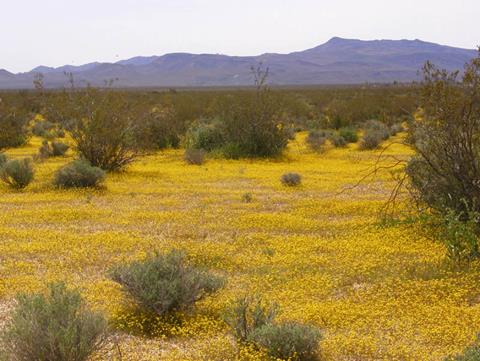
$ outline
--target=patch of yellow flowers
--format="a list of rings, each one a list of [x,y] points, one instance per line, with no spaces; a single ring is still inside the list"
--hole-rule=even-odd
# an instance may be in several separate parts
[[[224,309],[238,294],[257,293],[281,306],[280,319],[296,320],[319,326],[325,335],[320,347],[324,360],[441,360],[444,356],[459,352],[473,341],[480,330],[480,273],[478,265],[458,270],[444,262],[444,250],[441,244],[423,236],[416,224],[378,227],[378,209],[388,197],[392,184],[390,174],[384,172],[348,191],[339,191],[355,184],[377,160],[379,152],[358,151],[356,144],[342,149],[331,149],[322,154],[310,152],[304,145],[304,134],[299,134],[281,160],[230,160],[210,159],[202,167],[184,164],[181,150],[170,150],[141,158],[124,172],[108,175],[105,190],[57,190],[50,184],[54,171],[74,157],[73,152],[64,158],[52,158],[36,166],[36,179],[23,193],[0,188],[0,303],[8,304],[17,292],[41,291],[49,281],[64,280],[71,286],[79,287],[90,305],[105,312],[116,333],[94,360],[128,360],[266,360],[264,353],[249,346],[238,345],[221,319]],[[116,284],[108,279],[108,269],[114,264],[143,258],[149,252],[174,248],[185,249],[192,261],[226,277],[229,281],[223,290],[198,304],[193,311],[162,319],[143,313],[134,307]],[[282,186],[279,179],[284,172],[297,172],[303,176],[302,186],[291,188]],[[9,152],[12,157],[33,155],[41,142],[34,138],[29,146]],[[385,153],[408,158],[411,150],[399,144],[388,148]],[[251,193],[252,202],[245,202],[242,196]]]

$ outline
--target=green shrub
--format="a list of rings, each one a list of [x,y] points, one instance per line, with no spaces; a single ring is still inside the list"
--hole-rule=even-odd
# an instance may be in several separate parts
[[[31,159],[26,158],[19,160],[17,159],[6,162],[0,171],[0,177],[2,181],[13,188],[22,189],[26,187],[30,184],[34,177],[34,171]]]
[[[76,188],[97,187],[105,180],[105,172],[100,168],[91,166],[86,160],[76,160],[59,169],[55,174],[54,183],[57,187],[68,188]]]
[[[302,177],[297,173],[286,173],[281,176],[281,180],[282,184],[286,185],[291,187],[300,185]]]
[[[239,159],[243,156],[245,155],[241,145],[237,143],[233,142],[226,143],[219,151],[225,158],[230,159]]]
[[[344,138],[344,140],[348,143],[356,143],[358,140],[358,136],[357,132],[354,128],[350,128],[346,127],[348,128],[343,128],[339,129],[339,135]]]
[[[397,135],[399,133],[404,131],[404,128],[402,124],[400,123],[395,123],[397,124],[393,124],[390,128],[390,135],[393,136]]]
[[[480,255],[478,241],[478,226],[480,222],[480,214],[473,212],[470,214],[460,214],[453,210],[447,210],[443,218],[443,226],[441,229],[441,235],[447,250],[447,256],[451,259],[457,262],[470,260],[476,258]]]
[[[247,192],[248,193],[244,193],[241,198],[244,203],[251,203],[253,200],[253,195],[251,193]]]
[[[51,144],[52,152],[52,156],[56,157],[57,156],[64,156],[67,151],[68,151],[69,147],[69,146],[61,142],[52,142]]]
[[[320,151],[325,144],[327,139],[328,134],[324,131],[318,130],[313,130],[308,133],[307,139],[306,137],[306,142],[311,149],[315,151]]]
[[[48,121],[38,121],[33,125],[32,129],[32,133],[36,136],[41,137],[45,137],[46,134],[54,130],[55,126],[54,124]]]
[[[6,154],[2,153],[0,153],[0,171],[1,173],[1,168],[8,162],[8,158]]]
[[[184,253],[176,249],[166,254],[157,254],[151,255],[143,261],[137,261],[130,264],[116,267],[111,271],[111,278],[124,287],[125,291],[129,293],[138,305],[148,310],[155,312],[160,315],[164,315],[174,311],[186,309],[206,296],[215,292],[222,287],[224,283],[223,279],[191,265],[187,263]]]
[[[379,136],[380,136],[382,141],[387,140],[390,136],[390,129],[383,123],[377,120],[370,120],[365,123],[364,128],[367,132],[371,133],[375,133]]]
[[[319,359],[318,344],[321,339],[321,334],[319,330],[313,327],[294,322],[286,322],[281,324],[267,324],[253,331],[249,338],[250,341],[267,350],[268,354],[274,358],[286,360],[311,361]]]
[[[444,361],[480,361],[480,337],[477,337],[477,342],[473,345],[465,349],[465,351],[461,354],[445,358]]]
[[[480,136],[480,99],[478,95],[480,91],[480,51],[478,56],[466,65],[462,80],[458,78],[458,72],[450,73],[427,63],[424,69],[424,81],[421,102],[422,113],[418,114],[417,119],[412,119],[408,126],[408,142],[418,154],[409,161],[406,170],[414,198],[420,203],[429,207],[435,212],[445,215],[452,210],[467,217],[473,211],[480,214]]]
[[[94,313],[86,308],[78,291],[68,290],[63,283],[50,284],[48,294],[22,295],[17,296],[17,305],[12,317],[2,335],[2,339],[6,353],[11,361],[51,360],[60,361],[83,361],[88,359],[90,355],[100,347],[105,339],[107,321],[99,314]]]
[[[185,151],[184,158],[187,163],[193,165],[201,165],[204,163],[205,157],[205,151],[202,149],[186,149]]]
[[[365,129],[364,133],[359,145],[359,149],[364,150],[370,150],[377,149],[380,145],[381,144],[384,137],[382,132],[374,129]]]
[[[22,146],[28,141],[28,131],[27,127],[28,123],[28,116],[17,109],[7,107],[0,98],[0,150]]]
[[[334,134],[330,139],[331,143],[336,147],[343,147],[347,146],[347,141],[341,136],[337,134]]]
[[[148,143],[146,147],[152,147],[158,149],[164,149],[170,147],[177,148],[180,143],[180,135],[184,130],[184,126],[182,123],[177,117],[175,109],[171,106],[166,107],[158,106],[152,109],[148,114],[145,120],[146,127],[147,127],[143,141]]]
[[[255,330],[259,328],[272,323],[277,313],[278,309],[277,305],[267,305],[260,297],[244,296],[236,299],[227,310],[225,316],[225,321],[233,330],[237,338],[243,341],[247,341]]]
[[[206,119],[201,119],[191,125],[186,135],[186,148],[203,149],[209,152],[223,147],[225,143],[225,130],[221,122],[217,119],[210,120]]]

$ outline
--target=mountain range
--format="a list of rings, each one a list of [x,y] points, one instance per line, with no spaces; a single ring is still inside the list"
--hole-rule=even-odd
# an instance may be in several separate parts
[[[41,72],[44,76],[44,85],[49,88],[58,88],[66,85],[65,71],[73,73],[77,86],[88,84],[103,86],[107,80],[115,79],[114,86],[121,87],[197,87],[220,86],[244,86],[252,84],[251,67],[261,63],[270,70],[269,83],[273,85],[320,85],[374,83],[408,82],[420,79],[419,71],[428,59],[443,69],[454,70],[463,69],[464,64],[476,56],[477,50],[457,48],[418,40],[375,40],[367,41],[334,37],[324,44],[307,50],[285,54],[267,53],[257,56],[231,56],[216,54],[171,53],[162,56],[136,57],[114,63],[95,62],[79,66],[67,65],[57,68],[39,66],[29,72],[16,74],[0,69],[0,89],[11,89],[32,88],[35,75]]]

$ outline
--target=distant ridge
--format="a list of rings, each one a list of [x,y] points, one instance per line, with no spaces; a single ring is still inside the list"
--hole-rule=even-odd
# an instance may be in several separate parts
[[[451,47],[418,40],[375,40],[367,41],[334,37],[327,42],[311,49],[287,54],[278,54],[270,53],[257,56],[232,56],[213,54],[172,53],[161,56],[136,57],[113,63],[103,63],[95,62],[79,66],[67,65],[57,68],[40,66],[27,73],[13,74],[5,70],[0,70],[0,89],[9,89],[32,88],[34,76],[38,73],[44,74],[45,85],[50,88],[57,88],[65,86],[66,82],[65,72],[73,72],[77,85],[103,85],[106,80],[115,79],[114,85],[118,87],[176,87],[243,86],[252,84],[250,67],[261,62],[270,68],[269,82],[274,85],[315,85],[344,84],[404,82],[419,80],[419,71],[425,62],[429,60],[441,67],[450,70],[462,69],[465,63],[476,56],[476,50]]]

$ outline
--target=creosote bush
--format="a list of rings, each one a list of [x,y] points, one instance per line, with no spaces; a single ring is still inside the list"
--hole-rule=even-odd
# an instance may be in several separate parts
[[[9,361],[28,361],[37,360],[45,361],[49,360],[56,361],[83,361],[88,359],[90,355],[100,347],[105,339],[107,324],[104,317],[87,309],[78,291],[67,289],[63,283],[50,284],[48,294],[22,295],[17,296],[17,305],[10,320],[7,324],[2,334],[1,339]]]
[[[6,154],[2,153],[0,153],[0,171],[1,173],[1,168],[8,162],[8,158]]]
[[[311,149],[315,151],[321,151],[323,146],[325,145],[327,138],[330,135],[325,132],[326,131],[317,130],[313,130],[308,133],[307,139],[306,137],[306,142]]]
[[[331,143],[336,147],[346,147],[347,145],[347,141],[341,136],[337,134],[334,134],[330,139]]]
[[[244,296],[236,299],[228,308],[225,315],[225,321],[231,328],[238,339],[244,342],[248,341],[253,332],[259,328],[272,323],[277,315],[278,307],[276,304],[268,305],[258,296]]]
[[[26,143],[29,137],[27,128],[28,124],[28,116],[23,112],[18,109],[12,107],[8,107],[0,97],[0,151],[4,149],[22,146]]]
[[[413,195],[417,201],[442,214],[447,214],[452,210],[466,222],[470,213],[480,213],[480,136],[480,52],[479,56],[466,65],[462,78],[458,79],[458,72],[450,73],[427,63],[424,68],[424,80],[422,102],[422,110],[408,125],[408,141],[417,153],[409,162],[406,169],[413,191]]]
[[[184,158],[187,163],[193,165],[201,165],[203,164],[205,160],[205,156],[206,152],[202,149],[197,149],[189,148],[191,149],[186,149],[184,154]]]
[[[301,184],[301,180],[302,178],[300,174],[296,173],[286,173],[281,176],[281,183],[285,185],[291,187],[297,186]]]
[[[384,138],[384,137],[383,133],[377,130],[368,128],[364,130],[364,133],[359,145],[359,149],[364,150],[372,150],[378,148],[382,142]]]
[[[69,147],[69,146],[61,142],[52,142],[51,145],[52,152],[52,156],[56,157],[59,156],[64,156],[67,151],[68,151]]]
[[[30,158],[26,158],[22,159],[16,159],[7,161],[0,170],[0,179],[5,183],[11,187],[17,189],[22,189],[26,187],[30,184],[34,177],[34,169]]]
[[[343,137],[346,142],[349,143],[356,143],[358,140],[358,136],[357,132],[354,128],[350,128],[347,127],[339,129],[339,136]]]
[[[105,180],[105,171],[97,167],[92,166],[85,160],[76,160],[59,169],[55,174],[54,183],[57,187],[66,188],[78,188],[97,187]]]
[[[124,290],[129,294],[138,305],[147,310],[152,311],[162,316],[175,311],[187,309],[206,296],[215,292],[223,286],[224,282],[223,278],[214,275],[206,271],[189,264],[183,252],[176,250],[163,254],[158,253],[148,256],[144,261],[136,261],[127,265],[120,265],[111,270],[110,275],[113,280],[123,286]]]
[[[279,324],[267,324],[254,330],[249,337],[250,341],[265,349],[271,357],[278,359],[287,360],[310,361],[319,360],[318,344],[321,339],[321,333],[317,328],[290,321]]]

